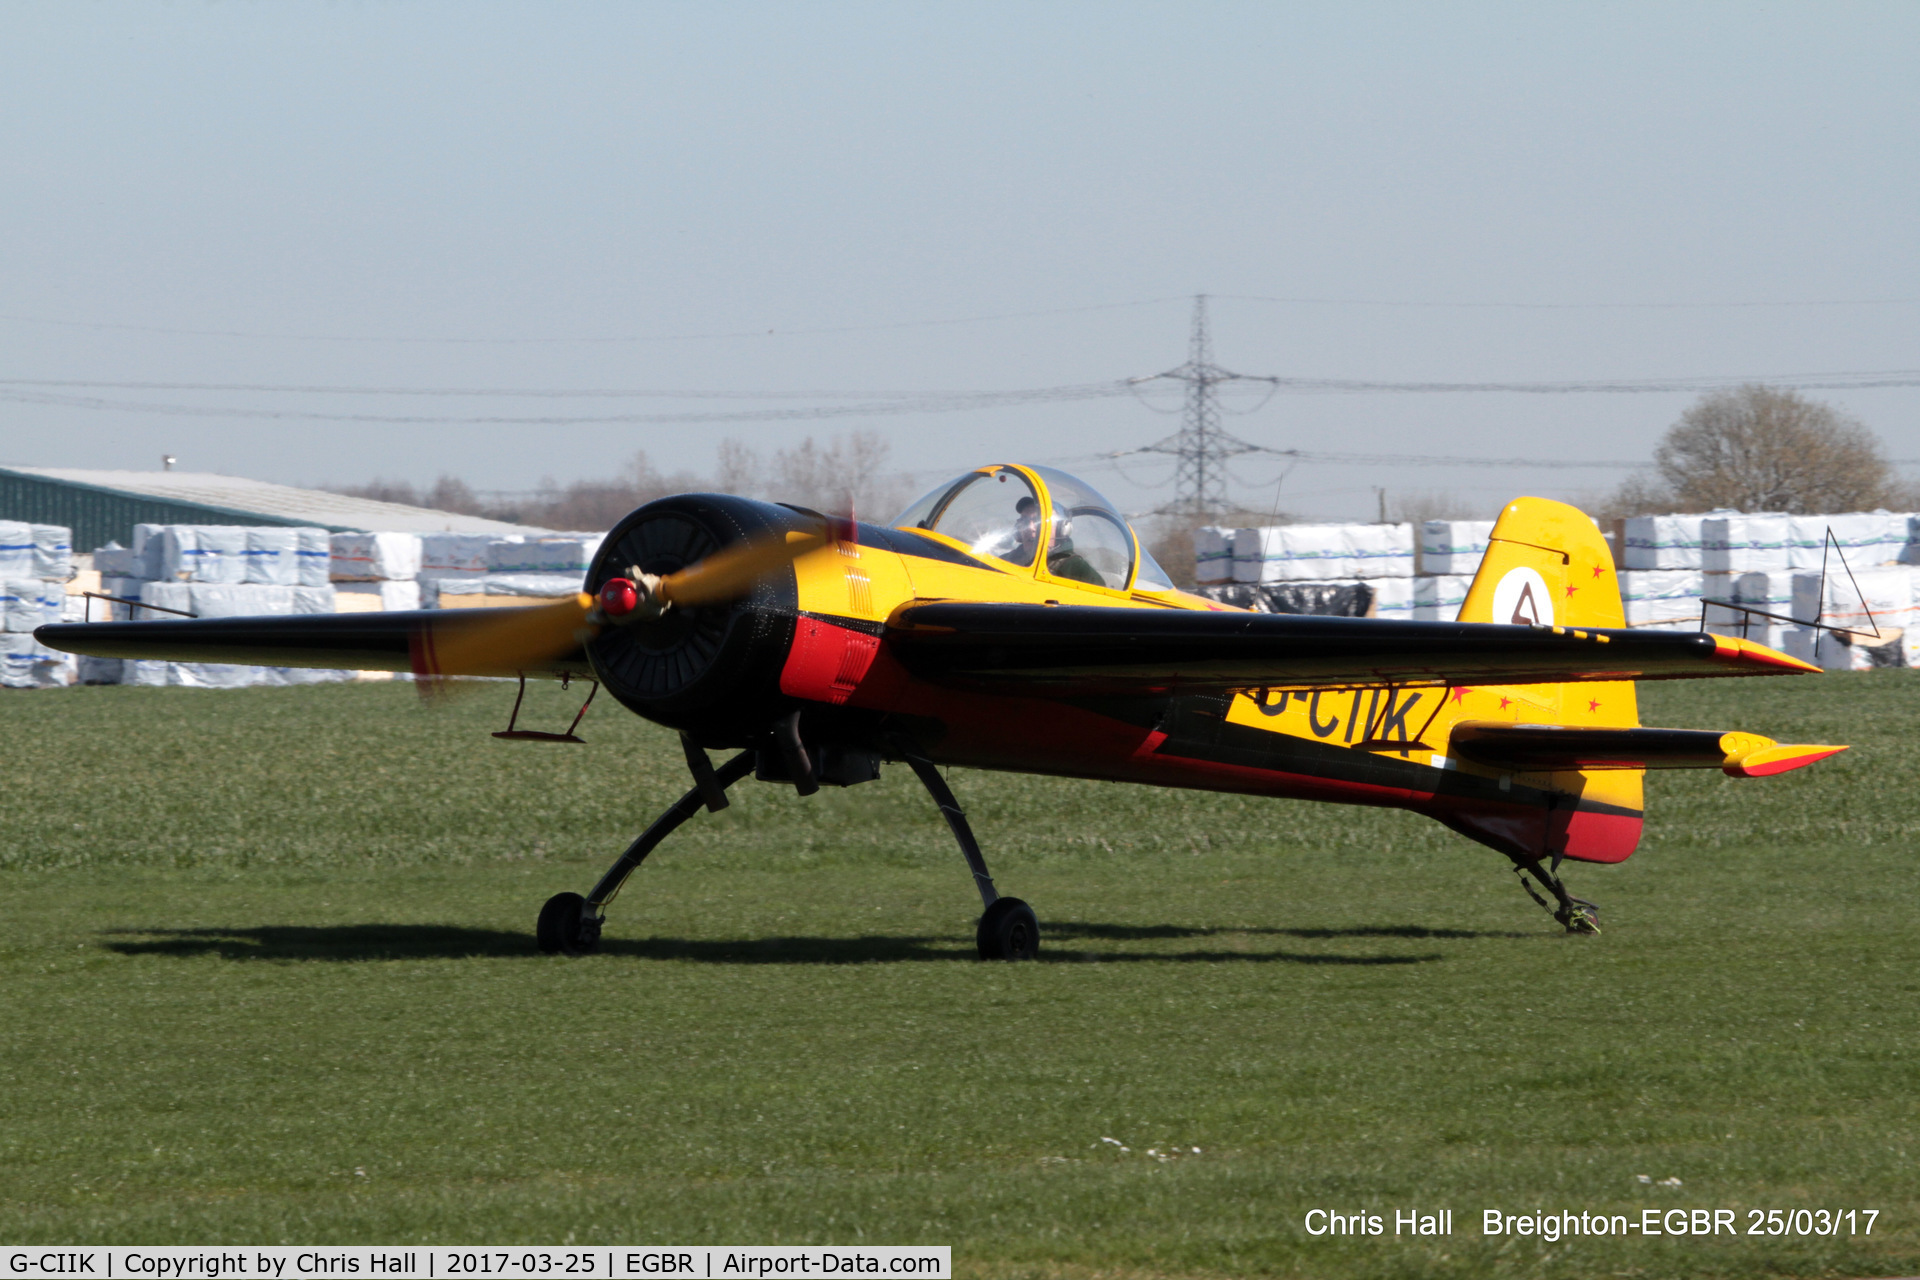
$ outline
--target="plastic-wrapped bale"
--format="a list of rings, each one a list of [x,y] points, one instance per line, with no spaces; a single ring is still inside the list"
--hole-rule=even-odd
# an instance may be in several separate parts
[[[107,600],[96,600],[91,603],[90,619],[94,621],[126,621],[134,618],[135,610],[124,601],[137,601],[141,599],[146,580],[132,577],[103,577],[101,583],[101,594],[111,598]]]
[[[190,609],[198,618],[284,616],[292,613],[296,588],[289,586],[193,583],[189,588]],[[273,682],[266,668],[237,664],[205,663],[173,663],[169,665],[168,685],[203,688],[242,688]]]
[[[1741,573],[1734,577],[1732,598],[1739,603],[1769,612],[1793,617],[1794,593],[1794,574],[1786,571],[1756,572]]]
[[[1372,607],[1369,615],[1380,619],[1409,621],[1414,619],[1416,606],[1415,589],[1416,580],[1410,577],[1382,577],[1363,580],[1361,584],[1372,592]]]
[[[122,547],[115,541],[92,552],[93,565],[103,578],[140,578],[144,576],[144,558],[129,548]]]
[[[1462,573],[1419,577],[1413,580],[1414,596],[1414,619],[1424,621],[1456,621],[1475,575]]]
[[[305,587],[324,587],[330,583],[330,530],[318,527],[297,527],[295,531],[297,538],[297,585]]]
[[[330,577],[335,582],[413,581],[421,574],[423,565],[422,538],[419,534],[391,532],[349,532],[331,534]]]
[[[214,585],[245,585],[249,527],[237,525],[168,525],[162,534],[158,580]]]
[[[494,540],[489,547],[489,572],[497,574],[572,574],[582,580],[603,538],[602,534],[570,533],[553,537]]]
[[[1345,524],[1279,526],[1236,530],[1234,542],[1234,581],[1261,583],[1281,581],[1329,581],[1355,578],[1351,548]]]
[[[566,598],[579,593],[582,583],[574,575],[513,574],[439,580],[437,608],[475,608],[523,606],[546,600]]]
[[[34,548],[31,526],[23,522],[0,520],[0,580],[12,580],[25,579],[33,576]]]
[[[77,666],[73,656],[40,645],[31,635],[13,632],[0,633],[0,687],[22,689],[65,687],[74,682]]]
[[[1415,538],[1412,525],[1408,523],[1358,524],[1345,526],[1345,535],[1355,576],[1364,580],[1412,578],[1415,566]]]
[[[1876,567],[1901,560],[1905,552],[1910,521],[1908,515],[1881,511],[1790,517],[1790,569],[1818,571],[1824,562],[1831,571],[1839,567],[1830,547],[1837,545],[1848,566],[1855,569]]]
[[[421,608],[421,587],[418,581],[364,581],[335,583],[336,612],[411,611]]]
[[[293,586],[299,583],[300,566],[298,558],[299,530],[293,527],[246,527],[244,533],[246,542],[243,563],[242,583],[250,585],[277,586]]]
[[[1439,576],[1470,575],[1476,572],[1488,546],[1494,522],[1489,520],[1428,520],[1423,523],[1420,536],[1419,567],[1422,574]]]
[[[1698,570],[1703,568],[1703,523],[1708,514],[1675,514],[1669,515],[1628,517],[1624,522],[1625,541],[1623,567],[1630,570]]]
[[[161,576],[161,567],[163,556],[165,525],[145,523],[140,523],[133,526],[131,550],[137,566],[127,575],[147,580],[158,580]]]
[[[111,659],[82,655],[77,660],[75,682],[82,685],[117,685],[124,682],[126,663],[120,659]]]
[[[1644,570],[1619,573],[1624,616],[1627,626],[1693,627],[1698,625],[1706,575],[1696,570]]]
[[[280,686],[300,686],[343,682],[353,680],[356,673],[351,670],[293,667],[265,668],[259,683]],[[297,586],[292,589],[292,613],[297,615],[310,614],[325,614],[337,612],[338,590],[333,584],[321,586]],[[413,586],[410,582],[384,585]]]
[[[1898,558],[1901,563],[1920,566],[1920,515],[1894,516],[1896,522],[1904,519],[1906,526],[1906,541],[1903,545]]]
[[[1730,575],[1731,587],[1723,595],[1737,604],[1778,616],[1772,618],[1744,613],[1739,610],[1709,607],[1706,630],[1713,633],[1752,639],[1784,652],[1785,632],[1794,628],[1793,617],[1793,573],[1781,571],[1755,572]],[[1710,583],[1705,592],[1708,596],[1722,596],[1715,583]]]
[[[44,524],[31,524],[29,528],[32,545],[32,576],[47,581],[65,582],[73,573],[71,535],[70,527]]]
[[[150,609],[130,609],[133,619],[141,621],[166,621],[176,616],[175,612],[191,615],[192,600],[190,584],[178,582],[142,581],[136,597]],[[162,660],[142,659],[124,660],[122,683],[143,687],[166,687],[175,664]],[[161,539],[157,536],[152,540],[156,545]]]
[[[1790,569],[1793,534],[1791,517],[1783,513],[1727,513],[1705,517],[1701,526],[1701,567],[1708,572],[1782,572]]]
[[[1888,629],[1883,625],[1883,635],[1878,638],[1847,633],[1815,632],[1811,660],[1826,670],[1870,670],[1892,668],[1910,668],[1917,664],[1907,636],[1912,627]]]
[[[448,533],[420,535],[421,557],[419,575],[424,577],[477,576],[488,572],[490,547],[494,539],[489,536]]]
[[[1207,585],[1231,582],[1233,578],[1233,545],[1235,530],[1221,527],[1207,526],[1194,529],[1195,579],[1197,584]]]
[[[0,631],[16,634],[30,634],[40,626],[61,622],[64,610],[65,594],[60,585],[35,578],[19,578],[0,582]]]
[[[1793,576],[1793,617],[1803,621],[1816,620],[1825,628],[1842,628],[1851,634],[1838,636],[1824,630],[1819,634],[1814,661],[1831,670],[1862,669],[1871,666],[1916,666],[1915,642],[1910,638],[1915,601],[1914,568],[1899,565],[1837,572],[1830,568],[1823,581],[1819,572],[1801,572]]]

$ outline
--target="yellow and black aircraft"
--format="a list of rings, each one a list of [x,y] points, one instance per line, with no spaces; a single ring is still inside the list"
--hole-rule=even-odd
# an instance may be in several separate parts
[[[1570,896],[1558,873],[1562,860],[1619,863],[1635,850],[1642,824],[1644,770],[1711,767],[1747,779],[1805,766],[1844,747],[1779,744],[1751,733],[1639,728],[1634,680],[1817,673],[1818,668],[1749,641],[1699,632],[1625,629],[1615,565],[1593,520],[1560,502],[1521,497],[1505,507],[1457,623],[1249,613],[1176,590],[1119,512],[1084,481],[1042,466],[992,465],[930,490],[889,526],[841,521],[801,508],[706,493],[666,498],[632,512],[607,535],[578,598],[524,608],[58,625],[36,632],[47,645],[93,656],[403,671],[427,681],[456,676],[545,676],[594,681],[636,714],[679,731],[694,786],[635,840],[588,894],[559,893],[542,908],[536,934],[543,950],[580,955],[596,946],[608,901],[660,840],[750,772],[805,793],[877,779],[884,761],[908,763],[933,796],[963,850],[985,906],[977,931],[982,958],[1031,958],[1040,928],[1027,903],[998,894],[966,819],[937,766],[948,765],[1412,809],[1506,855],[1531,893],[1571,932],[1597,931],[1597,909]],[[716,768],[707,751],[739,752]]]

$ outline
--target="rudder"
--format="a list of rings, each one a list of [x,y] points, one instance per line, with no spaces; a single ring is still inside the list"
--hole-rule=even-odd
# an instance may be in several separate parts
[[[1611,629],[1625,626],[1618,574],[1605,539],[1591,517],[1569,504],[1524,496],[1508,503],[1495,525],[1488,548],[1458,616],[1461,622]],[[1441,817],[1449,826],[1503,851],[1534,856],[1558,854],[1582,860],[1612,862],[1624,860],[1638,844],[1643,808],[1642,774],[1638,769],[1537,774],[1525,780],[1561,798],[1552,808],[1525,816],[1511,812],[1479,814],[1458,810]],[[1629,682],[1520,686],[1468,690],[1451,708],[1453,719],[1633,728],[1639,726],[1634,684]]]

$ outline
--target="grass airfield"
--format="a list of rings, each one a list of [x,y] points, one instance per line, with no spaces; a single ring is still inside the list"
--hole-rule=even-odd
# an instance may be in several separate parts
[[[11,765],[0,810],[0,1243],[951,1243],[962,1276],[1869,1276],[1920,1272],[1920,1033],[1914,820],[1920,677],[1875,674],[1643,687],[1643,721],[1856,744],[1847,755],[1772,781],[1656,775],[1642,851],[1620,868],[1572,866],[1572,889],[1603,904],[1603,936],[1565,938],[1492,853],[1408,814],[955,771],[1001,889],[1032,901],[1044,926],[1043,963],[1001,967],[972,960],[977,898],[944,825],[908,771],[808,800],[751,780],[671,838],[613,904],[601,954],[577,961],[537,955],[531,925],[545,896],[587,886],[626,841],[688,785],[671,736],[605,705],[587,719],[585,748],[497,741],[510,688],[427,711],[404,684],[223,692],[106,688],[0,696]],[[1681,1207],[1752,1209],[1880,1209],[1871,1237],[1480,1238],[1481,1210],[1625,1213]],[[1308,1209],[1386,1214],[1387,1236],[1313,1239],[1301,1227]],[[1452,1237],[1392,1236],[1393,1209],[1455,1212]],[[546,689],[530,715],[562,720],[561,693]]]

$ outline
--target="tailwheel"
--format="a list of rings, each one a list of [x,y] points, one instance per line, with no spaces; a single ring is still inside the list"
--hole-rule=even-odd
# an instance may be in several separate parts
[[[1536,860],[1516,858],[1514,869],[1522,886],[1531,897],[1572,935],[1596,935],[1600,933],[1598,906],[1592,902],[1570,896],[1560,879]],[[1528,875],[1540,883],[1554,897],[1551,903],[1537,891]]]
[[[1599,909],[1596,904],[1578,898],[1569,898],[1567,907],[1555,913],[1555,917],[1566,929],[1568,933],[1592,935],[1600,934]]]
[[[543,906],[538,918],[536,936],[540,950],[548,954],[585,955],[596,949],[601,931],[601,919],[588,912],[585,898],[578,893],[563,892],[553,896]]]
[[[1039,927],[1036,915],[1027,903],[1017,898],[998,898],[988,906],[980,920],[977,932],[978,951],[982,960],[1031,960],[1036,958],[1039,947]]]

